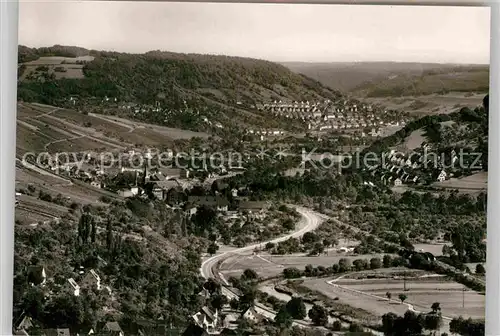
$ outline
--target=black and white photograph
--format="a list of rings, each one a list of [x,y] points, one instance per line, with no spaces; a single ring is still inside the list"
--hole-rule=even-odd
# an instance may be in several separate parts
[[[47,336],[111,335],[115,336],[236,335],[299,336],[367,335],[386,336],[485,336],[486,244],[490,62],[490,7],[177,2],[20,1],[19,6],[17,89],[14,269],[12,335]]]

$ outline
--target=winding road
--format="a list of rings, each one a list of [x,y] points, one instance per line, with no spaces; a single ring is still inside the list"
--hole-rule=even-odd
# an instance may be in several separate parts
[[[218,263],[223,261],[228,258],[232,254],[240,254],[243,252],[254,250],[254,249],[270,242],[275,243],[281,242],[293,237],[294,238],[300,237],[307,232],[315,230],[324,219],[322,216],[311,210],[303,207],[293,206],[302,217],[298,225],[297,231],[271,240],[231,250],[218,254],[207,259],[203,262],[200,268],[200,273],[204,279],[212,278],[221,280],[227,284],[225,280],[215,269]]]
[[[233,254],[240,254],[243,252],[251,251],[263,244],[267,244],[268,242],[277,243],[284,241],[290,238],[296,238],[300,237],[306,233],[314,230],[324,221],[324,217],[317,213],[307,208],[292,205],[288,205],[294,208],[302,217],[297,226],[294,232],[268,241],[239,248],[220,253],[205,260],[200,267],[200,274],[206,279],[210,278],[219,280],[228,285],[222,274],[217,271],[217,266],[223,261]],[[258,313],[270,319],[274,319],[276,312],[265,306],[257,302],[254,307]],[[231,299],[239,296],[226,287],[222,285],[222,293]],[[294,320],[292,325],[303,327],[311,327],[310,322],[304,321]],[[333,336],[339,333],[333,332]]]

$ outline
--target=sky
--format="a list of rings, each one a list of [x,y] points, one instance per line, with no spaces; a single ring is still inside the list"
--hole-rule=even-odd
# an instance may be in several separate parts
[[[107,2],[39,1],[20,1],[19,43],[31,47],[51,46],[55,44],[79,46],[91,49],[137,53],[155,50],[189,53],[216,54],[257,58],[280,62],[356,62],[379,61],[449,63],[474,63],[489,64],[490,35],[489,7],[438,7],[268,4]]]

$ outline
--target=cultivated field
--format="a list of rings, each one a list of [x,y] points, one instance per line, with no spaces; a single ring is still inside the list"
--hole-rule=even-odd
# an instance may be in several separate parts
[[[189,139],[195,137],[207,138],[210,136],[208,134],[204,133],[178,129],[155,125],[132,121],[130,120],[114,116],[102,115],[91,114],[92,116],[96,116],[102,119],[106,119],[124,127],[135,129],[144,130],[149,130],[146,132],[155,132],[152,134],[157,134],[165,136],[171,139]]]
[[[409,150],[414,150],[420,147],[425,140],[426,142],[426,139],[424,135],[424,131],[421,129],[414,131],[406,138],[404,145]]]
[[[331,298],[337,298],[341,302],[357,308],[366,310],[380,316],[388,312],[393,312],[397,314],[404,314],[409,307],[398,302],[398,295],[404,293],[407,297],[405,303],[410,304],[416,311],[427,312],[434,302],[439,302],[444,316],[453,318],[460,316],[476,318],[484,318],[485,296],[470,290],[464,290],[464,286],[441,276],[424,276],[409,278],[405,281],[403,277],[395,278],[369,279],[341,279],[332,285],[323,279],[306,279],[303,284],[311,290],[317,290]],[[386,297],[387,292],[391,293],[393,301],[389,302]],[[406,283],[407,291],[403,291]]]
[[[442,243],[440,244],[438,243],[434,244],[414,244],[414,247],[416,251],[424,250],[422,251],[425,252],[429,252],[433,254],[435,256],[441,256],[443,247],[446,244]]]
[[[118,195],[111,193],[107,191],[95,188],[85,183],[76,181],[72,182],[57,176],[49,172],[38,168],[35,170],[25,167],[18,163],[16,170],[16,191],[24,194],[19,199],[20,203],[16,210],[16,220],[21,224],[32,224],[37,222],[50,220],[56,217],[60,217],[68,213],[69,209],[68,207],[38,199],[40,192],[48,194],[54,197],[61,195],[66,199],[68,205],[74,202],[81,204],[93,204],[106,205],[98,200],[104,195],[112,199],[121,199]]]
[[[17,117],[17,137],[16,142],[17,156],[20,160],[26,152],[37,154],[48,152],[52,154],[64,152],[68,153],[110,151],[114,152],[141,145],[152,146],[169,145],[174,139],[184,139],[197,136],[206,138],[206,134],[138,123],[112,117],[106,117],[98,115],[87,115],[76,111],[39,104],[19,103]],[[23,224],[30,224],[51,219],[67,213],[69,209],[53,203],[37,200],[40,191],[55,197],[60,194],[67,198],[69,203],[74,202],[82,204],[103,204],[98,201],[104,195],[114,199],[120,198],[116,195],[77,181],[73,182],[36,167],[27,167],[18,162],[16,169],[16,190],[25,192],[30,188],[36,191],[31,192],[32,198],[22,199],[16,211],[16,219]]]
[[[124,150],[128,147],[143,146],[157,146],[170,144],[177,139],[188,139],[196,136],[207,138],[207,134],[134,122],[121,118],[92,114],[87,115],[76,111],[37,104],[18,103],[17,139],[17,153],[19,157],[28,152],[34,152],[38,153],[46,151],[50,153],[63,152],[102,151]]]
[[[386,126],[380,129],[381,135],[381,137],[387,137],[395,133],[403,128],[403,126],[399,125],[398,126],[394,125],[388,125],[390,126]]]
[[[413,114],[418,114],[422,115],[427,114],[445,114],[453,112],[462,107],[468,107],[472,109],[482,104],[482,100],[485,94],[464,93],[460,92],[444,94],[445,95],[437,94],[414,97],[404,97],[364,98],[363,101],[374,104],[380,104],[389,109],[404,110]]]
[[[486,191],[487,185],[487,172],[480,172],[467,177],[459,178],[452,178],[448,180],[441,182],[436,182],[432,185],[435,187],[449,189],[457,189],[461,192],[466,193],[474,193],[482,191]]]
[[[94,57],[88,56],[73,58],[52,56],[42,57],[36,60],[24,63],[25,69],[19,80],[27,80],[30,76],[40,72],[46,71],[55,75],[57,79],[67,78],[72,79],[79,79],[84,78],[83,68],[84,66],[83,62],[93,61]],[[46,68],[46,70],[42,70],[41,66]]]
[[[255,255],[238,255],[232,256],[224,261],[220,267],[220,271],[227,278],[231,276],[239,276],[246,269],[253,269],[262,277],[272,277],[280,274],[284,268],[295,267],[302,270],[308,265],[329,267],[337,263],[342,258],[346,258],[352,261],[356,259],[364,259],[369,260],[374,257],[383,258],[383,254],[357,255],[353,255],[331,252],[330,255],[309,257],[308,256],[286,255],[271,255],[267,254]]]

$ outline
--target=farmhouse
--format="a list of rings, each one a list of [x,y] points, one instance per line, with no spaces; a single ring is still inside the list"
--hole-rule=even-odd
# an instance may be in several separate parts
[[[439,174],[437,178],[437,181],[442,182],[446,180],[447,174],[443,169]]]
[[[95,287],[99,292],[102,288],[101,279],[99,275],[92,269],[85,275],[85,276],[81,282],[82,286],[91,287]]]
[[[165,179],[169,180],[170,179],[180,178],[182,173],[182,169],[176,168],[167,168],[163,169],[159,169],[159,174],[161,174],[164,178]]]
[[[206,306],[204,306],[199,312],[194,315],[192,315],[196,325],[210,333],[214,332],[217,328],[218,320],[218,311],[213,312],[211,309]]]
[[[172,206],[177,205],[185,201],[186,195],[182,187],[181,186],[177,186],[167,190],[165,194],[165,201],[168,205]]]
[[[228,201],[225,197],[217,196],[189,196],[188,199],[188,203],[193,205],[200,206],[206,206],[210,207],[215,208],[219,211],[227,211],[228,209],[229,202]]]
[[[133,197],[138,194],[138,188],[132,188],[128,189],[124,189],[118,190],[117,194],[121,196],[121,197],[128,198]]]
[[[268,209],[269,205],[267,202],[253,201],[241,201],[238,205],[238,209],[241,211],[256,212],[260,212]]]
[[[151,192],[154,196],[156,199],[163,200],[165,199],[165,196],[166,190],[159,185],[158,183],[154,183],[152,187]]]
[[[243,318],[252,322],[255,323],[259,321],[261,317],[260,316],[252,306],[242,313],[242,315]]]
[[[189,217],[195,215],[197,212],[197,206],[194,204],[187,203],[184,207],[184,211],[185,215]]]
[[[113,336],[124,336],[124,333],[120,326],[117,322],[107,322],[101,330],[100,333],[101,334]]]
[[[34,326],[32,318],[23,314],[21,322],[17,325],[16,330],[19,331],[23,331],[28,330]]]

